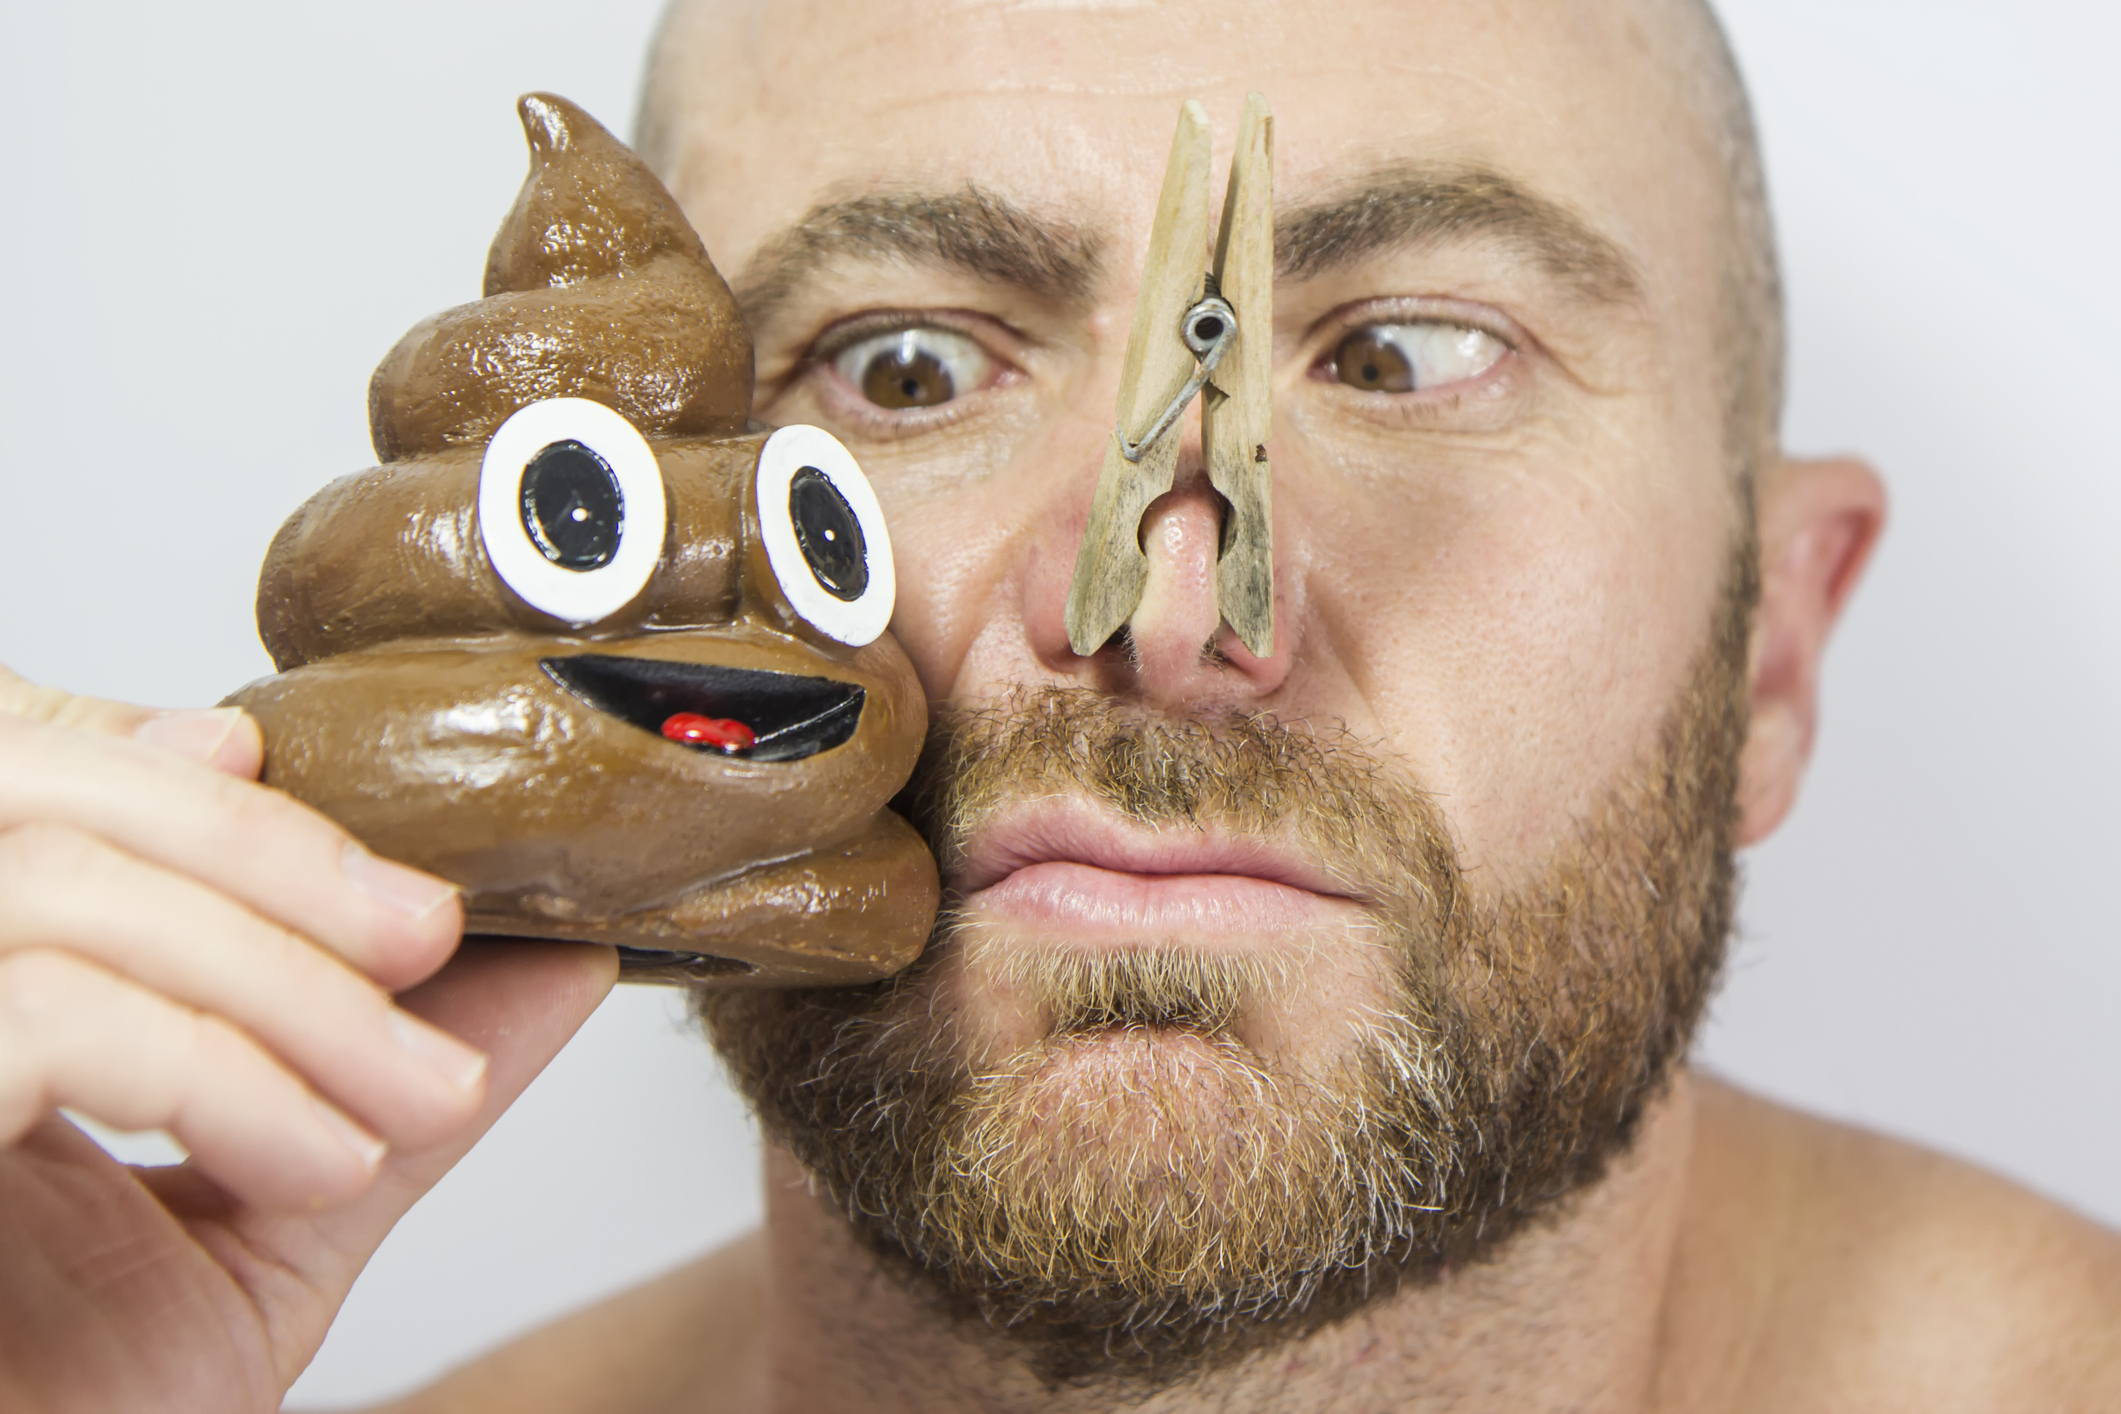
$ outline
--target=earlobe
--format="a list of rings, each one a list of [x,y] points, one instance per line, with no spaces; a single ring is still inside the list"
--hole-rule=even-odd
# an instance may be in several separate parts
[[[1882,481],[1866,463],[1853,459],[1781,460],[1762,478],[1757,493],[1762,582],[1750,658],[1751,724],[1741,760],[1739,845],[1755,843],[1776,828],[1792,805],[1816,732],[1819,667],[1828,638],[1885,524],[1886,497]]]

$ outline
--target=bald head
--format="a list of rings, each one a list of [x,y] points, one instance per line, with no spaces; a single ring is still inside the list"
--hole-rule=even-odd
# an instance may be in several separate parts
[[[1720,156],[1723,185],[1720,233],[1722,295],[1717,327],[1728,396],[1727,424],[1740,467],[1749,470],[1778,450],[1786,358],[1784,315],[1779,262],[1759,140],[1744,82],[1725,33],[1708,0],[1653,0],[1678,47],[1677,75],[1692,89],[1692,102]]]

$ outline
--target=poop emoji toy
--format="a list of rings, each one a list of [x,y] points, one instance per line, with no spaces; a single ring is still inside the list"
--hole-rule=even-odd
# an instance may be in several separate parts
[[[332,482],[285,523],[266,557],[258,594],[259,631],[280,672],[233,695],[264,727],[267,781],[333,817],[373,849],[459,884],[471,933],[615,944],[630,977],[743,985],[859,983],[902,969],[925,943],[939,899],[936,868],[914,829],[884,807],[911,773],[925,730],[924,697],[906,656],[884,631],[895,595],[891,549],[875,496],[847,450],[818,428],[752,425],[752,347],[733,298],[674,201],[632,153],[571,103],[537,94],[520,101],[533,170],[489,251],[483,298],[418,324],[378,367],[369,396],[378,468]]]

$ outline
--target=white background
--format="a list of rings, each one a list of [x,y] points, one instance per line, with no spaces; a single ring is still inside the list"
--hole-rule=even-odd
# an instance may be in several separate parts
[[[2117,712],[2121,705],[2120,380],[2121,84],[2121,10],[2060,0],[1725,0],[1760,111],[1788,269],[1794,340],[1791,446],[1871,454],[1892,484],[1896,520],[1831,658],[1818,764],[1790,825],[1750,857],[1744,939],[1703,1047],[1707,1063],[1764,1091],[1974,1157],[2111,1221],[2121,1221],[2121,1136],[2111,1095],[2121,1071]],[[549,86],[628,130],[652,1],[76,4],[5,2],[0,53],[9,113],[0,237],[0,662],[76,690],[160,703],[207,702],[268,667],[250,628],[254,566],[281,517],[327,478],[371,464],[362,396],[371,366],[414,319],[476,295],[485,245],[525,167],[510,99]],[[367,1274],[293,1403],[328,1407],[400,1390],[510,1332],[682,1260],[755,1221],[754,1135],[705,1053],[654,991],[621,992],[480,1150],[401,1226]]]

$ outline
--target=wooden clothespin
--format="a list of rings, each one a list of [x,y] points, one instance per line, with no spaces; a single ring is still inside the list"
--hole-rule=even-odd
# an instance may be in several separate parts
[[[1270,470],[1264,445],[1269,432],[1272,335],[1272,120],[1263,96],[1252,92],[1245,101],[1218,231],[1209,249],[1208,201],[1211,136],[1206,112],[1196,100],[1183,104],[1156,212],[1138,301],[1125,358],[1117,414],[1074,571],[1066,612],[1068,638],[1076,654],[1092,655],[1132,618],[1140,603],[1148,568],[1140,544],[1140,522],[1150,503],[1172,488],[1180,438],[1176,426],[1194,395],[1205,392],[1202,413],[1204,455],[1211,483],[1229,503],[1216,578],[1220,614],[1250,651],[1264,658],[1273,646]]]

